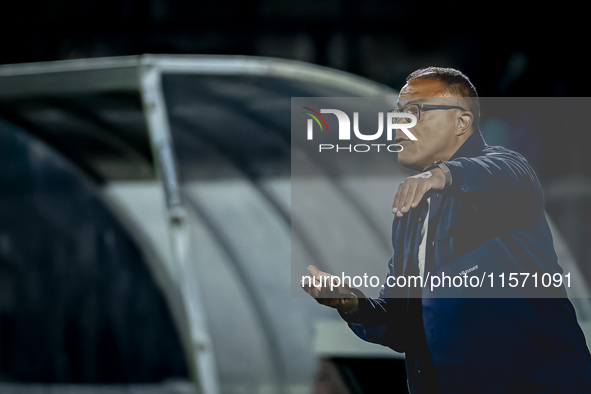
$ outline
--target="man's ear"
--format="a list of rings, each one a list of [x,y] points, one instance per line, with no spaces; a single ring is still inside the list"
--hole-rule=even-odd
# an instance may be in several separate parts
[[[458,136],[460,136],[464,134],[471,129],[473,122],[474,118],[472,113],[467,111],[463,111],[457,119],[456,134]]]

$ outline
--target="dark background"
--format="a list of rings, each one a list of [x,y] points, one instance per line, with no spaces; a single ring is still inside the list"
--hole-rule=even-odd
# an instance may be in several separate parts
[[[259,0],[251,1],[229,0],[205,1],[171,0],[26,0],[6,2],[0,15],[0,64],[155,53],[168,54],[208,54],[262,56],[299,60],[346,71],[400,89],[409,73],[421,67],[437,66],[458,68],[469,77],[482,97],[587,97],[589,92],[587,29],[586,12],[575,2],[565,2],[541,4],[514,1],[474,2],[455,0],[447,1]],[[585,148],[591,140],[583,130],[557,130],[556,136],[540,135],[547,150],[553,153],[553,162],[536,168],[543,179],[561,177],[566,173],[582,173],[591,177],[591,166],[584,164]],[[560,114],[564,117],[585,116],[586,112],[584,108],[567,108]]]
[[[206,1],[168,0],[62,0],[46,1],[31,0],[4,2],[0,20],[1,51],[0,64],[149,53],[192,54],[232,54],[266,56],[301,60],[348,71],[399,88],[408,74],[418,67],[432,65],[455,67],[465,72],[473,81],[482,96],[586,96],[588,83],[584,70],[587,58],[585,41],[588,37],[584,11],[572,2],[553,3],[439,1],[331,0],[325,1],[297,0],[265,0],[251,1],[229,0]]]
[[[574,3],[565,2],[555,3],[434,1],[270,0],[249,1],[231,0],[201,1],[171,0],[57,0],[51,1],[26,0],[4,2],[0,16],[0,64],[31,62],[150,53],[175,54],[212,54],[266,56],[298,60],[351,72],[398,89],[403,86],[407,75],[418,68],[432,65],[457,68],[470,77],[481,97],[583,97],[589,96],[587,11]],[[531,161],[540,177],[547,197],[546,208],[557,223],[587,277],[591,279],[591,255],[586,248],[591,218],[591,166],[585,161],[590,140],[585,120],[588,108],[583,100],[580,105],[563,107],[558,115],[578,126],[570,129],[560,128],[566,122],[556,122],[555,134],[521,134],[516,130],[504,140]],[[30,365],[23,363],[22,368],[11,358],[0,360],[0,368],[10,379],[60,381],[107,381],[150,380],[141,376],[94,376],[91,368],[46,378],[42,362],[35,377],[29,377]],[[172,344],[167,351],[180,358],[179,344]],[[173,373],[182,375],[186,373],[180,360]],[[4,322],[3,337],[11,326]],[[123,330],[116,334],[122,338],[129,333]],[[551,117],[553,107],[546,110]]]

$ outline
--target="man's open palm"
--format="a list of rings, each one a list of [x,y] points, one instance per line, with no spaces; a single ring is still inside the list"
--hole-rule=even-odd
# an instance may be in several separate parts
[[[302,289],[315,298],[318,303],[340,310],[345,313],[351,313],[357,309],[357,299],[353,294],[349,286],[345,283],[340,283],[340,278],[321,271],[311,264],[308,268],[309,277],[312,279],[311,283],[306,280],[301,283]]]

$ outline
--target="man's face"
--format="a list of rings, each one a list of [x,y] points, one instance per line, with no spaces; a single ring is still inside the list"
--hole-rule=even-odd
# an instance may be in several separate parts
[[[418,139],[412,142],[401,130],[397,129],[396,134],[396,143],[403,145],[403,150],[398,153],[398,160],[401,165],[411,169],[420,170],[437,160],[447,160],[455,153],[457,141],[455,134],[458,116],[461,110],[453,109],[449,110],[437,110],[421,111],[420,118],[415,126],[408,130]],[[399,110],[407,105],[416,103],[442,105],[459,105],[454,98],[444,97],[443,87],[439,81],[426,79],[414,79],[407,83],[400,91],[398,104]]]

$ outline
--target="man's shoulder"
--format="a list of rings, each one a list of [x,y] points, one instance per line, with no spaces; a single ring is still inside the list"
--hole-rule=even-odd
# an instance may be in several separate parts
[[[508,149],[502,146],[497,146],[485,145],[484,148],[467,157],[489,156],[494,157],[494,156],[505,157],[511,157],[517,159],[526,163],[528,163],[527,159],[523,155],[518,152]]]

